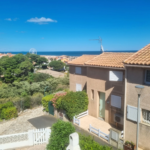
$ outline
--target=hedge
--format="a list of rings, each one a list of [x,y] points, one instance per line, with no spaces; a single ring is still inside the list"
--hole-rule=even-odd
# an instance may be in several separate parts
[[[88,136],[88,137],[81,134],[79,134],[79,143],[81,150],[111,150],[112,148],[108,146],[104,146],[100,145],[96,142],[93,140],[91,136]]]
[[[73,116],[78,115],[78,114],[83,112],[87,110],[88,108],[88,97],[86,92],[84,91],[79,91],[77,92],[68,92],[66,96],[62,97],[61,102],[62,106],[60,107],[67,112],[66,113],[69,119],[72,120],[73,118]]]
[[[75,128],[70,122],[66,122],[59,120],[54,124],[52,125],[51,129],[52,131],[50,136],[49,143],[47,146],[47,150],[66,150],[66,148],[69,144],[69,135],[75,132]],[[95,142],[91,136],[88,136],[88,137],[81,134],[79,134],[79,143],[81,150],[111,150],[112,148],[108,146],[104,146],[98,144],[100,143]]]
[[[66,150],[67,145],[68,147],[69,141],[69,136],[70,134],[75,132],[75,128],[70,122],[66,122],[59,120],[54,124],[52,125],[51,130],[52,130],[50,138],[49,143],[47,146],[47,150]]]

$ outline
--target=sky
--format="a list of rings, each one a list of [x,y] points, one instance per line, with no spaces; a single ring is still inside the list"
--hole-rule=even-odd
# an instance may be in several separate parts
[[[10,51],[28,51],[32,48],[34,48],[38,51],[83,51],[81,50],[92,51],[94,50],[99,51],[100,49],[100,43],[96,40],[90,40],[93,39],[98,39],[100,36],[102,39],[102,44],[105,50],[138,50],[150,43],[150,0],[0,0],[0,52]]]

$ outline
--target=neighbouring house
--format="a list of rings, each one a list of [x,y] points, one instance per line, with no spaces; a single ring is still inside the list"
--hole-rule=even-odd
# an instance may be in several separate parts
[[[117,128],[122,130],[123,128],[124,105],[125,81],[125,70],[124,66],[123,61],[132,55],[134,53],[115,53],[107,52],[96,56],[90,55],[84,55],[73,60],[74,61],[69,62],[70,70],[70,90],[75,91],[87,90],[86,91],[88,95],[89,101],[88,111],[89,109],[89,115],[102,119],[109,123],[113,126]],[[117,119],[121,119],[119,120],[117,122]]]
[[[144,88],[141,94],[141,98],[140,107],[141,108],[140,115],[139,137],[139,147],[143,148],[144,149],[150,149],[150,100],[150,44],[140,50],[124,61],[126,70],[126,86],[125,111],[125,122],[124,127],[125,125],[124,132],[125,140],[134,141],[132,142],[136,143],[137,115],[137,107],[138,95],[135,89],[135,85],[139,84],[144,86]]]

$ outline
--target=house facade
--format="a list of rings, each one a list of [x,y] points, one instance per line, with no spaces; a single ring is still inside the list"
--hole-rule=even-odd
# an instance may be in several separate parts
[[[140,115],[139,134],[139,147],[145,149],[150,149],[150,100],[150,44],[145,47],[124,61],[125,63],[126,73],[126,77],[125,82],[126,80],[126,86],[125,111],[125,121],[124,128],[125,140],[132,141],[136,144],[137,120],[137,110],[138,94],[135,88],[136,85],[141,85],[145,86],[141,94],[140,107]]]
[[[150,141],[149,143],[150,135],[150,44],[135,53],[103,53],[99,55],[95,56],[82,56],[69,62],[70,68],[70,90],[77,91],[86,90],[89,100],[89,104],[88,108],[89,112],[89,115],[102,119],[109,123],[113,126],[124,131],[124,141],[131,141],[136,144],[137,122],[137,112],[138,94],[135,88],[136,85],[143,85],[144,87],[141,95],[140,112],[139,142],[139,147],[148,150],[150,150]]]
[[[76,59],[71,62],[69,62],[70,68],[70,90],[75,91],[79,91],[84,90],[87,92],[89,101],[88,109],[89,111],[89,115],[90,115],[97,118],[102,119],[114,126],[122,130],[123,128],[124,105],[125,79],[125,69],[123,63],[123,61],[127,58],[133,54],[129,53],[103,53],[103,54],[96,56],[92,56],[84,55]]]

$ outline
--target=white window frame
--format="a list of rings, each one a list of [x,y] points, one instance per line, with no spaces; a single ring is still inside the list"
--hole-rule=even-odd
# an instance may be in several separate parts
[[[122,97],[117,95],[111,95],[111,106],[113,106],[113,107],[121,109],[122,107]],[[113,99],[117,98],[115,99],[120,98],[119,100],[121,101],[115,100],[117,101],[113,101]],[[115,104],[116,102],[117,104],[118,105]]]
[[[145,84],[149,84],[150,86],[150,82],[147,82],[146,79],[147,75],[147,71],[150,71],[150,70],[145,70]]]
[[[121,71],[109,71],[109,81],[123,81],[123,72]],[[118,73],[118,77],[117,75]],[[116,78],[116,79],[115,80],[115,78]]]
[[[145,109],[142,109],[142,121],[145,123],[150,124],[150,111]],[[145,114],[147,116],[144,116],[144,112]]]
[[[75,74],[81,74],[81,67],[75,67]]]

